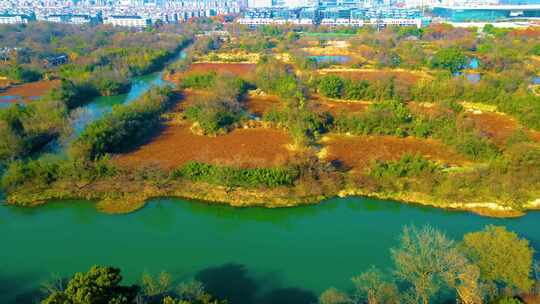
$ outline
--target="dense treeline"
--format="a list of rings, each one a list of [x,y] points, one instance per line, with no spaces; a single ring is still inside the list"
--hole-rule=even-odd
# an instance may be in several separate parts
[[[127,304],[137,303],[160,304],[225,304],[226,302],[217,299],[207,292],[202,284],[196,280],[180,283],[176,288],[172,287],[172,277],[167,272],[162,272],[155,278],[148,273],[143,274],[141,281],[138,285],[123,285],[123,279],[120,268],[103,266],[92,266],[87,273],[78,272],[71,278],[65,281],[61,278],[44,284],[44,289],[47,296],[41,303],[46,304],[66,304],[70,303],[85,304],[110,303]]]

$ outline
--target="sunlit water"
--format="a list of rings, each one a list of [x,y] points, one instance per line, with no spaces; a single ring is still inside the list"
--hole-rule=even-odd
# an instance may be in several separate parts
[[[451,212],[437,209],[362,198],[331,199],[319,205],[282,209],[236,208],[220,205],[210,205],[178,199],[156,199],[141,211],[125,215],[109,215],[96,212],[91,202],[62,201],[35,208],[0,206],[0,229],[3,234],[2,250],[0,250],[0,303],[24,303],[36,295],[36,287],[54,273],[67,277],[77,271],[84,271],[94,264],[114,265],[122,268],[128,282],[136,282],[144,270],[154,273],[165,270],[171,273],[176,280],[200,279],[217,295],[227,297],[234,303],[261,303],[278,301],[276,297],[295,299],[296,303],[306,303],[328,287],[351,288],[350,278],[374,265],[385,268],[390,266],[389,248],[396,246],[402,226],[412,224],[419,225],[430,224],[447,232],[451,237],[460,238],[464,233],[479,229],[488,224],[504,225],[530,240],[535,246],[540,244],[540,213],[534,212],[517,219],[492,219],[461,212]]]

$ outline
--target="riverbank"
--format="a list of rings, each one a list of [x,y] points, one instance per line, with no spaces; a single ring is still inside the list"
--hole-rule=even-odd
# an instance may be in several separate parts
[[[144,207],[149,200],[165,197],[203,201],[210,204],[223,204],[235,207],[251,207],[280,208],[319,204],[324,200],[336,197],[362,197],[373,198],[407,204],[415,204],[448,210],[471,212],[482,216],[498,218],[511,218],[523,216],[530,210],[540,210],[540,200],[533,201],[523,210],[517,210],[499,203],[478,201],[467,203],[437,198],[430,195],[416,192],[383,193],[373,192],[358,188],[352,188],[340,189],[336,192],[329,191],[324,193],[312,194],[304,186],[265,188],[249,188],[220,186],[213,184],[183,180],[170,180],[163,183],[156,183],[125,179],[121,181],[116,177],[83,184],[70,181],[56,182],[46,189],[34,189],[27,187],[19,191],[6,194],[6,202],[11,205],[33,207],[45,204],[49,201],[71,199],[82,199],[95,201],[97,209],[102,212],[112,214],[123,214],[136,211]]]

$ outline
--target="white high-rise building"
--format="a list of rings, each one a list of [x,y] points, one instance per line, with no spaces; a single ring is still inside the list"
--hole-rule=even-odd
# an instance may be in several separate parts
[[[311,7],[315,5],[316,3],[316,1],[312,0],[284,0],[284,6],[288,7],[289,8],[308,7]]]
[[[267,8],[272,7],[272,0],[248,0],[248,7],[253,8]]]

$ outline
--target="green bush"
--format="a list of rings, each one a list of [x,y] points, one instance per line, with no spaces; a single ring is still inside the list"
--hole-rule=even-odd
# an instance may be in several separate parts
[[[184,88],[202,89],[206,89],[211,87],[215,85],[217,74],[214,72],[209,72],[207,73],[202,73],[192,74],[185,76],[182,80],[181,86]]]
[[[10,160],[25,157],[37,152],[52,140],[64,132],[66,120],[66,109],[63,103],[55,101],[42,101],[40,102],[32,103],[24,107],[17,104],[14,104],[7,108],[0,111],[0,164]]]
[[[333,75],[324,76],[319,82],[318,87],[319,93],[326,97],[335,98],[340,98],[344,95],[343,91],[345,86],[344,81],[341,77]]]
[[[431,60],[431,66],[434,68],[446,69],[453,73],[457,72],[466,66],[467,62],[467,58],[461,49],[457,47],[447,47],[449,48],[444,48],[440,50],[435,53]]]
[[[230,110],[226,103],[217,101],[211,102],[198,103],[187,108],[185,112],[186,117],[191,120],[198,123],[200,128],[202,129],[205,134],[215,134],[222,130],[224,130],[231,125],[240,120],[241,116],[240,114]]]
[[[232,125],[241,120],[244,114],[238,101],[243,94],[247,91],[248,85],[245,81],[237,77],[218,76],[213,78],[207,89],[211,93],[204,99],[198,100],[196,103],[188,107],[185,112],[186,117],[190,120],[197,123],[205,134],[214,135],[221,131],[226,131]]]
[[[113,107],[112,112],[104,116],[99,120],[93,122],[87,126],[78,139],[72,143],[70,150],[73,155],[86,157],[92,159],[102,156],[109,153],[121,152],[136,145],[149,136],[159,124],[160,120],[160,115],[170,106],[172,99],[172,93],[170,87],[152,89],[144,95],[138,100],[130,104]]]
[[[227,167],[222,167],[204,163],[196,162],[189,162],[181,168],[173,173],[173,176],[186,178],[191,180],[200,181],[216,184],[230,186],[257,187],[262,185],[272,187],[288,185],[292,185],[298,174],[287,168],[252,168],[248,169]]]
[[[31,188],[46,188],[52,183],[58,180],[79,181],[89,181],[108,176],[114,175],[116,170],[107,157],[102,157],[92,161],[88,161],[80,159],[63,158],[56,155],[46,154],[36,159],[31,159],[27,161],[17,160],[9,163],[2,177],[0,185],[2,189],[9,190],[17,188],[26,185]]]
[[[339,132],[349,132],[354,134],[377,135],[393,135],[402,137],[411,134],[429,134],[429,125],[419,125],[420,123],[413,124],[413,119],[411,113],[404,104],[398,101],[385,101],[370,105],[367,112],[359,115],[341,115],[336,118],[335,126]]]
[[[418,176],[424,173],[434,173],[441,169],[439,166],[433,162],[426,159],[420,155],[405,154],[397,161],[377,162],[371,170],[370,175],[377,177],[393,178],[410,177]]]

